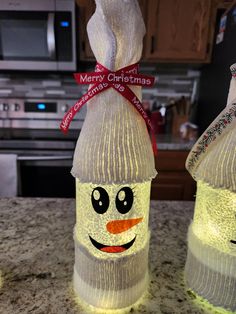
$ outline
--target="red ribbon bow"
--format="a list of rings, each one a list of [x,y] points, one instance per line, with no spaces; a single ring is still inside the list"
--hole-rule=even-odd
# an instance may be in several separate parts
[[[120,69],[120,70],[114,72],[109,70],[102,65],[98,63],[96,64],[95,72],[89,73],[75,73],[74,76],[78,84],[93,84],[86,94],[83,95],[75,104],[65,115],[60,125],[61,130],[66,133],[73,118],[78,111],[92,98],[98,94],[109,88],[113,88],[130,102],[136,109],[140,114],[145,121],[148,129],[150,130],[152,140],[152,144],[154,155],[158,154],[157,153],[157,148],[155,136],[153,127],[149,118],[147,114],[143,108],[141,102],[134,93],[127,85],[133,85],[149,87],[153,85],[155,78],[151,76],[146,75],[138,74],[138,65],[137,63]]]

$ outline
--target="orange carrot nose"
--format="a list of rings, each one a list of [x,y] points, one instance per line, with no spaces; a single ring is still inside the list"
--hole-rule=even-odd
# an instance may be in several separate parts
[[[107,223],[106,227],[108,231],[109,232],[113,234],[117,234],[126,231],[137,224],[143,220],[143,218],[137,218],[133,219],[121,220],[116,220],[110,221]]]

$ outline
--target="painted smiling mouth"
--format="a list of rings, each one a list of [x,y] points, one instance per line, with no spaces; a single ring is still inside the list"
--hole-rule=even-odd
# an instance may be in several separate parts
[[[229,241],[233,244],[236,244],[236,240],[231,240]]]
[[[91,242],[95,247],[101,251],[109,253],[120,253],[125,251],[131,247],[135,241],[136,237],[136,236],[129,242],[125,244],[117,246],[111,246],[102,244],[93,239],[90,235],[89,237]]]

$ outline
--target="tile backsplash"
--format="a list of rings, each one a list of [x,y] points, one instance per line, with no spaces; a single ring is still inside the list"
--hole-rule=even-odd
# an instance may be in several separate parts
[[[52,98],[77,99],[87,90],[87,86],[78,86],[73,77],[73,74],[61,75],[56,74],[51,75],[41,74],[25,74],[16,73],[12,74],[0,74],[0,98]],[[159,70],[154,66],[140,67],[140,72],[150,74],[156,77],[155,85],[151,88],[143,88],[143,100],[149,100],[157,106],[164,105],[168,106],[171,102],[176,100],[183,96],[192,102],[196,99],[200,74],[199,70],[184,69],[180,68]],[[93,71],[93,69],[88,68],[88,71]]]
[[[150,67],[147,68],[141,68],[142,73],[148,73],[154,75],[156,78],[155,85],[151,88],[147,89],[143,88],[143,99],[153,100],[153,101],[157,107],[162,105],[167,106],[177,100],[184,96],[186,99],[192,103],[196,100],[199,80],[200,76],[200,70],[180,69],[156,70],[155,68],[151,69]]]

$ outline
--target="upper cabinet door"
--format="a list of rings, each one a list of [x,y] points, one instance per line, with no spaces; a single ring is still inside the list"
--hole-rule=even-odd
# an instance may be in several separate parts
[[[211,8],[211,0],[147,0],[147,30],[145,54],[144,59],[151,60],[180,61],[204,61],[207,55]]]
[[[80,60],[91,60],[91,61],[95,60],[93,52],[92,52],[88,38],[87,31],[87,24],[89,20],[93,14],[96,8],[94,0],[76,0],[76,2],[79,8],[79,28],[80,28],[78,32],[79,34],[79,52]]]

